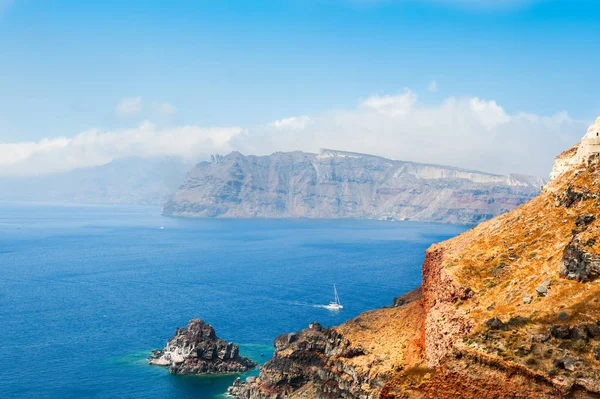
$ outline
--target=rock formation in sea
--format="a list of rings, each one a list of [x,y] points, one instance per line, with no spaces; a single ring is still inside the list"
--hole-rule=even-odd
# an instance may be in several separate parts
[[[314,398],[378,399],[419,398],[441,399],[520,398],[600,398],[600,230],[600,150],[594,138],[600,134],[600,117],[579,144],[558,156],[550,181],[537,197],[514,210],[483,223],[465,233],[429,248],[424,257],[422,287],[394,300],[393,306],[367,312],[339,326],[327,328],[314,324],[305,330],[280,336],[275,341],[276,355],[261,368],[259,377],[237,382],[229,390],[234,397],[248,399]]]
[[[164,215],[191,217],[334,218],[360,218],[426,221],[469,224],[474,224],[515,208],[538,194],[545,181],[540,178],[518,175],[503,176],[450,167],[392,160],[369,155],[322,149],[319,154],[298,152],[276,153],[269,156],[245,156],[237,152],[224,156],[214,156],[212,161],[199,163],[190,171],[181,187],[163,207]]]
[[[213,327],[199,319],[192,319],[186,327],[177,329],[173,338],[168,341],[165,349],[153,351],[148,360],[150,364],[169,367],[170,372],[174,374],[216,374],[244,372],[255,368],[258,364],[251,360],[239,355],[238,345],[217,338]]]

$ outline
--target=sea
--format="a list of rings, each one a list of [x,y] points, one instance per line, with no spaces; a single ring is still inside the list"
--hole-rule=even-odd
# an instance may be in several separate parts
[[[239,344],[241,353],[263,364],[273,355],[272,341],[280,334],[305,328],[314,320],[325,326],[338,325],[364,311],[390,305],[394,298],[419,286],[424,252],[429,245],[461,233],[467,227],[439,224],[361,220],[186,219],[161,217],[159,208],[146,206],[99,206],[0,203],[0,398],[193,398],[212,399],[225,397],[226,389],[239,375],[209,376],[176,376],[161,367],[147,365],[146,358],[153,349],[162,348],[178,327],[184,327],[191,318],[200,318],[211,324],[219,337]],[[322,307],[332,301],[335,282],[344,309],[333,312]]]

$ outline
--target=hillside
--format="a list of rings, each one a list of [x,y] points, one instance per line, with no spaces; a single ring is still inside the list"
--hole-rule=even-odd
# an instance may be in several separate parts
[[[182,186],[164,206],[164,215],[191,217],[272,218],[360,218],[410,220],[473,224],[513,209],[536,195],[544,181],[538,178],[518,175],[502,176],[449,167],[391,160],[375,156],[322,149],[319,154],[297,152],[273,154],[269,156],[245,156],[236,152],[223,157],[213,157],[212,162],[201,162],[189,172]]]
[[[590,128],[581,143],[559,155],[550,181],[536,198],[512,211],[481,224],[465,233],[428,249],[423,266],[423,281],[420,289],[394,301],[397,306],[368,312],[337,327],[326,329],[313,325],[309,329],[277,338],[275,357],[262,367],[260,378],[245,383],[237,382],[230,392],[240,398],[439,398],[600,398],[600,278],[600,211],[600,118]]]

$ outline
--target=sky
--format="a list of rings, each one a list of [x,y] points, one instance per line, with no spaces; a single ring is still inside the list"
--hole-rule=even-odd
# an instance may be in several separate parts
[[[403,160],[450,165],[496,173],[518,173],[548,176],[555,155],[577,142],[600,113],[600,50],[600,1],[580,0],[286,0],[158,1],[0,0],[0,176],[50,173],[103,164],[122,157],[180,156],[195,162],[234,150],[259,155],[280,151],[312,151],[327,148],[368,153]]]

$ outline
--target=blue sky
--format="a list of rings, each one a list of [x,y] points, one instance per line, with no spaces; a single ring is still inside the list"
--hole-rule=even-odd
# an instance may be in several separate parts
[[[371,97],[402,96],[407,88],[417,97],[420,108],[439,108],[448,98],[485,100],[497,104],[509,116],[525,113],[548,118],[567,111],[569,124],[549,127],[555,144],[538,160],[544,166],[524,165],[524,172],[543,173],[554,154],[549,154],[586,133],[582,128],[600,115],[600,50],[600,1],[469,0],[352,0],[154,1],[0,0],[0,143],[12,144],[11,151],[25,151],[13,145],[61,137],[72,139],[89,129],[131,135],[147,121],[161,131],[189,126],[200,129],[242,129],[246,144],[216,146],[213,139],[193,156],[201,157],[215,150],[242,149],[261,153],[262,144],[256,137],[272,142],[264,127],[284,118],[303,117],[322,120],[336,110],[355,111]],[[365,143],[348,144],[341,133],[322,142],[354,150]],[[440,161],[481,168],[485,164],[442,156]],[[313,150],[322,143],[315,138],[309,143],[299,142],[297,149]],[[395,157],[413,153],[394,152],[367,146],[373,152]],[[500,172],[519,171],[517,162],[506,167],[495,165],[490,169]],[[436,162],[440,155],[435,151],[416,160]],[[276,148],[265,145],[265,150],[293,149],[293,141]],[[395,124],[400,146],[404,128]],[[323,127],[306,133],[313,136],[323,134]],[[457,124],[447,123],[440,128],[456,128]],[[123,100],[130,108],[117,108]],[[499,160],[512,154],[498,153]]]

